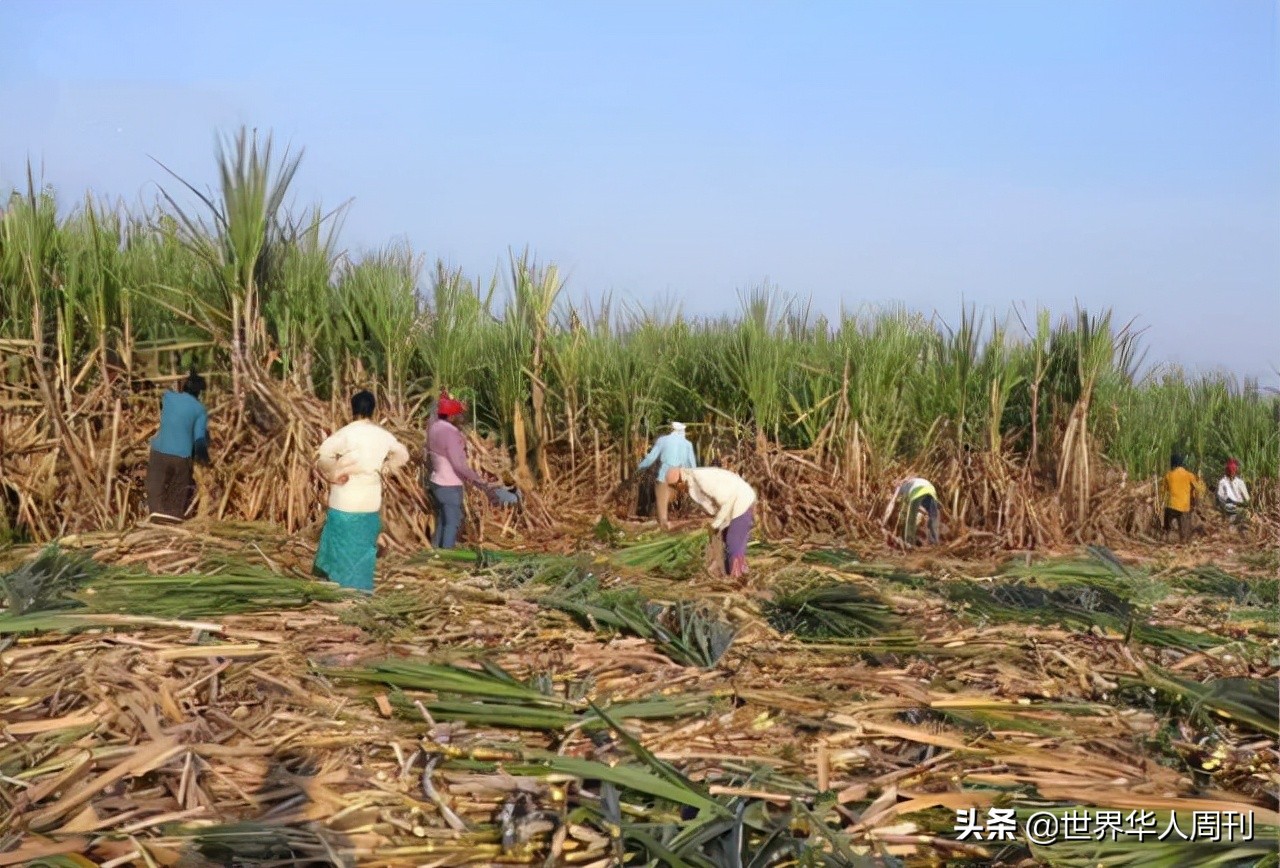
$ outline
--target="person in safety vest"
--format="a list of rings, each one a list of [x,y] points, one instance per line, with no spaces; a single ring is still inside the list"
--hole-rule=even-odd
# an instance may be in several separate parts
[[[940,506],[935,487],[929,480],[918,477],[910,477],[898,483],[884,513],[882,523],[887,527],[896,505],[901,501],[902,506],[897,527],[900,532],[903,545],[909,548],[917,545],[917,519],[922,514],[928,517],[927,537],[930,544],[939,544],[939,520]]]

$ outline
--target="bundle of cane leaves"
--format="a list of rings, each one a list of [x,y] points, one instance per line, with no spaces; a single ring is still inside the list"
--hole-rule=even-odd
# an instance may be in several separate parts
[[[327,676],[349,680],[375,682],[403,688],[440,694],[473,695],[495,700],[507,700],[540,704],[552,707],[564,707],[566,703],[535,686],[523,683],[497,665],[487,661],[482,662],[480,670],[408,660],[393,660],[374,662],[362,668],[319,668],[318,671]]]
[[[339,865],[349,861],[338,853],[338,847],[312,825],[275,825],[251,822],[243,822],[209,827],[169,827],[164,830],[170,837],[187,840],[190,850],[214,864],[227,865]]]
[[[243,568],[265,568],[277,573],[298,576],[302,574],[298,571],[283,567],[274,559],[267,555],[261,547],[254,545],[250,548],[236,551],[210,551],[202,554],[193,571],[201,573],[214,573],[239,570]]]
[[[1010,561],[1000,570],[1000,575],[1011,578],[1034,579],[1049,583],[1055,580],[1079,583],[1092,579],[1102,581],[1124,575],[1107,564],[1091,558],[1070,557],[1040,559],[1029,562],[1021,558]]]
[[[1104,588],[1087,585],[1067,585],[1044,588],[1018,582],[997,584],[989,588],[963,581],[948,583],[943,593],[953,602],[963,604],[970,613],[995,622],[1054,624],[1080,630],[1098,629],[1154,646],[1201,650],[1220,646],[1230,640],[1213,634],[1152,625],[1138,619],[1131,605]]]
[[[1240,561],[1252,570],[1268,574],[1274,574],[1280,571],[1280,550],[1273,547],[1259,551],[1251,551],[1240,552],[1238,556]]]
[[[155,575],[134,570],[107,569],[89,581],[71,596],[75,607],[47,612],[29,612],[24,615],[0,613],[0,634],[28,632],[34,630],[77,630],[119,623],[120,618],[188,619],[213,617],[250,612],[301,608],[313,602],[335,602],[352,598],[354,593],[332,583],[279,576],[263,568],[241,567],[235,571],[216,574]]]
[[[736,627],[717,617],[706,606],[686,601],[681,601],[663,608],[657,617],[657,624],[669,631],[670,638],[657,635],[658,647],[678,662],[710,669],[718,664],[731,645],[737,633]]]
[[[434,616],[438,611],[438,603],[418,593],[394,592],[388,594],[370,597],[357,601],[354,606],[342,612],[339,617],[341,623],[357,627],[370,636],[378,640],[387,641],[416,629],[418,625]]]
[[[278,575],[265,568],[242,566],[215,574],[190,573],[170,576],[114,569],[88,585],[75,596],[91,613],[117,613],[166,618],[188,618],[211,617],[249,612],[301,608],[313,602],[335,602],[353,598],[354,594],[334,583]]]
[[[1277,717],[1277,710],[1280,706],[1280,680],[1273,678],[1217,678],[1201,683],[1181,678],[1154,666],[1143,666],[1140,679],[1125,677],[1120,680],[1122,685],[1141,684],[1156,691],[1172,711],[1203,718],[1203,712],[1210,712],[1240,727],[1280,739],[1280,721]]]
[[[787,864],[822,866],[858,866],[876,864],[855,855],[845,834],[822,820],[799,801],[793,801],[789,812],[772,812],[765,801],[747,796],[715,797],[670,764],[656,757],[620,725],[614,709],[596,709],[618,742],[632,754],[637,763],[603,763],[571,757],[545,756],[541,764],[507,770],[514,774],[558,773],[575,775],[585,782],[600,781],[598,800],[579,789],[575,795],[579,819],[590,820],[602,830],[617,830],[619,851],[614,856],[622,863],[631,855],[646,860],[643,864],[662,866],[696,866],[700,868],[722,868],[727,865],[760,866]],[[749,790],[755,781],[749,774],[740,784]],[[669,806],[687,809],[676,814]]]
[[[426,549],[412,556],[406,561],[410,565],[419,566],[439,562],[487,568],[497,564],[530,557],[524,553],[477,547],[470,549]]]
[[[610,545],[616,545],[622,540],[622,530],[609,520],[607,516],[602,515],[593,528],[593,538],[598,542]]]
[[[1172,581],[1175,586],[1194,593],[1221,598],[1236,606],[1245,607],[1274,607],[1280,598],[1280,580],[1261,578],[1243,578],[1232,575],[1215,566],[1206,565],[1185,572],[1174,577]]]
[[[421,717],[416,703],[420,701],[433,718],[482,726],[543,730],[560,730],[577,724],[590,731],[602,725],[590,702],[554,695],[548,682],[529,684],[521,682],[492,662],[482,661],[482,670],[404,660],[390,660],[375,663],[360,669],[320,669],[321,674],[339,679],[384,684],[399,688],[389,699],[399,713],[413,720]],[[610,706],[612,713],[622,719],[666,719],[702,714],[712,707],[705,695],[683,696],[666,696],[616,703]],[[416,700],[402,691],[416,691],[435,695],[434,699]]]
[[[1006,713],[978,708],[967,708],[963,709],[942,709],[940,713],[943,719],[971,732],[1013,731],[1030,733],[1040,736],[1052,738],[1069,738],[1073,734],[1068,727],[1056,725],[1016,713]]]
[[[848,832],[826,819],[835,803],[834,796],[815,796],[811,793],[792,800],[782,809],[762,799],[750,796],[735,796],[722,803],[732,817],[702,815],[678,823],[656,824],[622,824],[624,838],[638,854],[659,859],[659,864],[713,866],[735,865],[750,866],[801,865],[828,868],[858,868],[896,864],[893,860],[880,861],[855,853]],[[728,786],[747,791],[766,787],[776,793],[784,789],[767,785],[757,773],[747,773],[727,782]]]
[[[400,692],[406,690],[433,694],[436,698],[422,703],[433,716],[446,720],[459,720],[478,725],[544,730],[557,730],[568,726],[577,720],[571,703],[519,681],[496,665],[486,662],[482,670],[404,660],[387,660],[357,669],[318,669],[321,674],[337,679],[383,684],[399,688],[392,698],[393,705],[403,716],[418,717],[415,700]]]
[[[899,624],[890,607],[873,591],[850,583],[824,581],[819,575],[803,573],[794,577],[782,579],[773,599],[764,604],[763,608],[766,619],[779,633],[810,641],[821,641],[862,638],[881,635],[892,631]]]
[[[1053,587],[1047,590],[1014,583],[993,585],[992,592],[997,601],[1013,606],[1043,605],[1060,606],[1064,609],[1106,615],[1123,621],[1132,618],[1135,608],[1125,599],[1108,590],[1096,586],[1067,584]]]
[[[825,822],[800,802],[791,802],[785,810],[778,810],[763,800],[738,796],[724,803],[730,817],[698,815],[691,819],[664,821],[660,818],[635,821],[624,817],[619,799],[603,798],[597,821],[605,829],[618,828],[623,859],[632,857],[644,860],[641,864],[674,868],[722,868],[727,865],[748,868],[795,865],[811,868],[874,868],[899,862],[878,860],[855,852],[848,833]]]
[[[1259,650],[1259,646],[1246,640],[1233,640],[1215,633],[1206,631],[1202,632],[1192,630],[1154,625],[1144,622],[1135,622],[1130,625],[1130,635],[1133,640],[1149,646],[1196,650],[1207,650],[1230,646],[1237,649],[1244,655],[1253,655]]]
[[[668,578],[678,579],[690,577],[701,567],[705,560],[708,538],[706,531],[695,531],[684,534],[665,534],[651,540],[629,544],[610,555],[612,561],[621,566]]]
[[[539,604],[565,612],[588,629],[631,634],[653,642],[658,649],[673,660],[687,666],[713,668],[732,644],[738,628],[714,615],[707,607],[694,603],[656,604],[632,589],[602,592],[594,582],[586,582],[573,587],[560,594],[550,594],[539,599]]]
[[[469,700],[439,698],[431,700],[414,699],[397,689],[389,695],[389,700],[396,714],[408,720],[423,720],[419,706],[428,712],[434,720],[465,723],[477,728],[506,728],[539,731],[560,731],[580,722],[582,716],[567,708],[510,701],[490,701],[478,698]]]
[[[439,698],[431,700],[415,699],[397,689],[389,695],[389,700],[396,713],[407,720],[422,720],[419,704],[437,721],[462,722],[474,727],[501,728],[555,732],[574,728],[593,733],[605,726],[590,709],[546,706],[509,701],[468,700]],[[712,702],[704,696],[664,696],[648,699],[612,702],[607,707],[622,720],[660,720],[703,715],[713,707]]]
[[[801,558],[803,562],[835,569],[851,575],[879,579],[915,589],[929,588],[936,585],[936,579],[928,574],[911,571],[899,565],[862,562],[852,550],[841,548],[832,549],[816,549],[805,552]]]
[[[801,555],[801,560],[808,563],[840,569],[853,568],[864,566],[860,561],[860,557],[858,553],[846,548],[810,549]]]
[[[1108,549],[1091,545],[1088,550],[1090,556],[1086,558],[1063,558],[1043,560],[1030,563],[1015,561],[1005,566],[1000,575],[1010,578],[1032,580],[1036,585],[1047,587],[1089,587],[1137,606],[1149,607],[1168,596],[1171,590],[1167,583],[1153,578],[1144,571],[1123,565]]]
[[[104,568],[84,553],[61,550],[55,543],[44,548],[33,558],[21,564],[17,569],[0,576],[0,588],[6,601],[9,614],[20,615],[38,612],[47,612],[76,607],[77,603],[67,595],[104,573]]]
[[[569,587],[595,578],[590,562],[584,555],[577,558],[552,555],[507,560],[494,567],[497,587],[508,589],[539,586],[555,589]]]
[[[1250,634],[1254,634],[1261,637],[1275,637],[1280,636],[1280,605],[1269,607],[1251,607],[1232,610],[1226,613],[1226,620],[1239,629],[1247,630]]]

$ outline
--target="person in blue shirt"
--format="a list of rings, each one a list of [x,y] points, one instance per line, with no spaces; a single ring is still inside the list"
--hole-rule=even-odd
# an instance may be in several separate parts
[[[188,377],[182,382],[180,391],[168,391],[163,396],[159,430],[152,440],[147,475],[148,510],[152,515],[174,520],[184,520],[194,493],[193,461],[208,464],[207,428],[208,414],[199,398],[205,387],[204,381],[193,368]]]
[[[671,487],[666,481],[668,472],[674,468],[685,468],[692,469],[698,467],[692,444],[686,438],[686,424],[679,422],[672,422],[672,432],[657,438],[649,452],[638,466],[638,471],[643,471],[655,463],[659,463],[655,486],[655,501],[658,523],[663,530],[669,530],[668,511],[671,494]]]

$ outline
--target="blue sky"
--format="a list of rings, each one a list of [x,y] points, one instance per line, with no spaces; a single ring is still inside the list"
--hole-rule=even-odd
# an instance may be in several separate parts
[[[200,185],[212,183],[214,134],[254,125],[306,151],[296,188],[297,204],[351,202],[342,239],[354,251],[406,238],[423,254],[486,276],[524,245],[566,270],[572,299],[607,292],[644,303],[675,298],[693,315],[736,310],[737,291],[768,281],[827,310],[896,302],[956,320],[963,300],[1003,314],[1013,302],[1068,312],[1076,301],[1145,326],[1150,359],[1280,381],[1280,89],[1276,4],[1262,0],[1009,2],[382,2],[100,2],[0,0],[0,189],[22,184],[29,155],[68,205],[86,191],[149,204],[166,177],[151,155]]]

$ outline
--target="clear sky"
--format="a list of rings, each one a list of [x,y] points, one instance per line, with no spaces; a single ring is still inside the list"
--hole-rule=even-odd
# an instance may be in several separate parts
[[[246,122],[306,150],[296,189],[298,205],[352,200],[342,239],[354,251],[407,237],[419,252],[486,276],[524,245],[566,270],[573,299],[608,291],[628,300],[676,299],[692,315],[736,310],[736,291],[767,280],[828,310],[897,301],[956,320],[963,300],[1002,313],[1015,301],[1069,312],[1076,300],[1145,325],[1149,359],[1280,380],[1280,80],[1274,0],[1058,0],[894,2],[320,2],[0,0],[0,188],[22,185],[29,155],[68,205],[85,191],[150,203],[157,182],[171,183],[150,155],[201,186],[213,182],[213,136]]]

